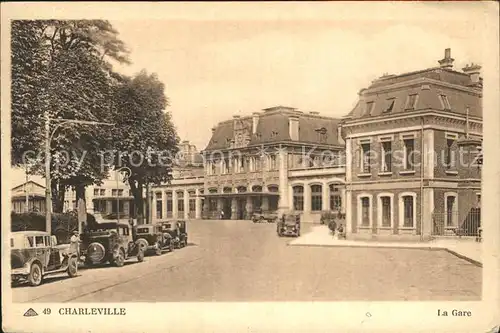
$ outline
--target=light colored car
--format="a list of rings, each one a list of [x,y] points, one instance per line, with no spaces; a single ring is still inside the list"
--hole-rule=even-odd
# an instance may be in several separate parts
[[[55,237],[44,231],[20,231],[11,233],[10,243],[11,247],[11,277],[13,282],[27,281],[32,286],[37,286],[41,284],[44,276],[51,274],[66,273],[71,277],[77,276],[78,262],[77,254],[71,252],[69,246],[57,245],[57,241]]]

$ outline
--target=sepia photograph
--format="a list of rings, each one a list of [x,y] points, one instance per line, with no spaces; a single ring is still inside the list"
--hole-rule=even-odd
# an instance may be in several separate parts
[[[421,330],[440,332],[497,332],[500,324],[498,174],[499,119],[498,60],[498,3],[297,3],[175,3],[165,4],[58,3],[2,4],[2,283],[4,332],[106,331],[235,332],[409,331],[404,324],[391,326],[391,317]],[[150,318],[150,325],[140,326],[141,318]],[[176,325],[158,326],[163,319]]]

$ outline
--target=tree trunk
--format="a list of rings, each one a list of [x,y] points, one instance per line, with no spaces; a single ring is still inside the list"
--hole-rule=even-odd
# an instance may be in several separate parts
[[[151,212],[151,206],[150,202],[151,198],[150,199],[149,183],[147,183],[145,184],[146,194],[146,224],[150,224],[152,223]]]
[[[140,182],[135,183],[137,182],[135,180],[129,179],[128,181],[133,195],[134,197],[134,201],[137,217],[137,224],[144,224],[144,204],[142,194],[143,184]]]
[[[75,191],[77,204],[80,198],[84,200],[84,203],[86,203],[85,192],[85,185],[81,184],[75,186]]]
[[[62,184],[61,184],[56,180],[52,180],[51,182],[52,204],[52,208],[54,213],[62,213],[64,208],[64,201],[65,197],[66,185]]]

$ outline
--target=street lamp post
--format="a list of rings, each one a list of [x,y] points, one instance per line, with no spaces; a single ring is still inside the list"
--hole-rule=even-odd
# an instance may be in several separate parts
[[[45,193],[46,209],[46,232],[51,233],[51,212],[52,208],[51,189],[51,177],[50,173],[51,153],[50,151],[52,139],[57,129],[64,125],[68,124],[97,125],[112,126],[115,124],[101,122],[91,121],[76,120],[74,119],[50,118],[48,112],[45,112],[45,167],[46,189]],[[51,121],[55,123],[54,127],[51,132],[50,125]]]
[[[119,182],[118,183],[119,178],[118,175],[120,171],[124,170],[128,173],[124,176],[124,181],[125,181],[131,176],[132,172],[130,168],[126,167],[120,167],[120,168],[115,170],[116,174],[115,179],[116,177],[116,190],[117,196],[116,200],[117,204],[117,223],[121,222],[120,221],[119,198],[118,192]]]

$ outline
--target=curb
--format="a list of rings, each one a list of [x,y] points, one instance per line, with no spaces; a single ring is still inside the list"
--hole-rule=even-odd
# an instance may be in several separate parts
[[[482,268],[483,267],[482,263],[478,261],[456,252],[447,248],[441,247],[429,247],[423,246],[415,247],[393,246],[378,246],[356,245],[346,245],[338,244],[340,245],[326,244],[292,244],[288,241],[287,246],[292,246],[315,247],[342,247],[357,248],[361,248],[394,249],[420,250],[439,251],[445,251],[457,257],[475,265]]]

